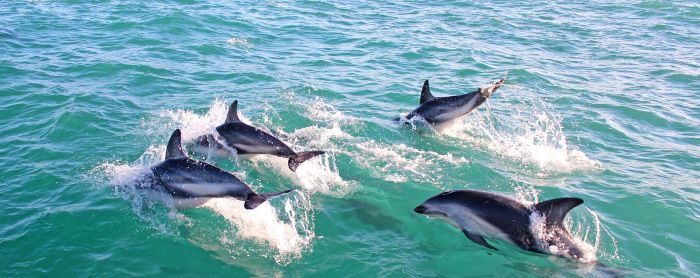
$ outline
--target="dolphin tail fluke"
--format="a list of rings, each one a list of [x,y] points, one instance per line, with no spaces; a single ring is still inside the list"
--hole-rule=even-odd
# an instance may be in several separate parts
[[[503,85],[506,79],[506,76],[503,77],[503,78],[496,82],[492,85],[488,87],[480,89],[480,94],[484,97],[490,97],[490,95]]]
[[[287,190],[276,192],[272,192],[252,195],[248,197],[244,204],[244,208],[250,210],[254,209],[264,202],[268,200],[269,198],[277,196],[291,192],[294,189],[289,189],[291,190]]]
[[[288,162],[288,166],[291,171],[296,171],[297,167],[306,161],[312,158],[325,153],[324,151],[309,151],[307,152],[300,152],[295,154],[290,157]]]

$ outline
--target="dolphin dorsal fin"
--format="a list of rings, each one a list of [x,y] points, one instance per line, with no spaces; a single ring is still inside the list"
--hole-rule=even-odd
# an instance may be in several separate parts
[[[171,159],[184,158],[188,156],[185,153],[182,148],[181,141],[181,133],[180,129],[176,129],[172,134],[169,140],[167,145],[165,159]]]
[[[534,205],[535,209],[543,214],[546,218],[546,226],[562,226],[564,218],[569,211],[575,207],[583,203],[583,200],[579,198],[559,198],[545,201]]]
[[[236,122],[240,122],[240,120],[238,117],[237,111],[237,107],[238,101],[236,100],[234,101],[233,101],[229,107],[229,108],[225,122],[225,123]]]
[[[431,93],[430,90],[429,85],[429,81],[427,80],[426,79],[423,85],[421,93],[420,104],[422,104],[435,98]]]

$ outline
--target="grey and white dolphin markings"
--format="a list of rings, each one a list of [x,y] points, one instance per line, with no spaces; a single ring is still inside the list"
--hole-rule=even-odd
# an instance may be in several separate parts
[[[189,158],[183,150],[181,144],[181,133],[178,128],[172,133],[167,146],[165,160],[155,165],[150,168],[155,176],[155,183],[164,191],[175,198],[193,199],[202,198],[208,198],[231,197],[243,201],[245,209],[254,209],[269,198],[275,196],[290,192],[292,190],[259,194],[253,191],[249,186],[232,174],[213,165]]]
[[[438,97],[433,96],[430,90],[428,79],[424,82],[421,93],[420,104],[417,108],[404,117],[409,120],[417,116],[421,117],[427,122],[436,127],[449,123],[469,113],[485,102],[504,82],[506,78],[505,77],[488,87],[479,89],[470,93],[456,96]]]
[[[225,147],[234,148],[239,155],[251,155],[266,154],[285,158],[289,158],[288,163],[289,170],[295,171],[300,164],[314,157],[326,153],[323,151],[317,151],[295,152],[286,144],[274,136],[262,130],[247,124],[241,121],[238,116],[237,109],[238,101],[236,100],[230,105],[225,122],[216,128],[217,133],[227,146],[222,146],[220,142],[212,135],[204,135],[196,139],[195,143],[200,150],[205,149],[214,148],[223,152],[228,153]]]
[[[413,210],[417,213],[446,219],[452,224],[461,229],[465,236],[475,243],[494,250],[498,250],[486,241],[484,237],[497,238],[513,244],[525,250],[538,253],[553,253],[546,247],[555,246],[558,251],[556,255],[577,260],[582,258],[584,251],[575,243],[573,238],[563,225],[564,218],[571,209],[583,203],[583,199],[575,198],[559,198],[538,203],[528,207],[517,201],[505,196],[488,192],[469,190],[455,190],[442,193],[430,198]],[[531,227],[531,216],[534,212],[544,216],[544,232],[548,235],[544,239],[533,234]]]

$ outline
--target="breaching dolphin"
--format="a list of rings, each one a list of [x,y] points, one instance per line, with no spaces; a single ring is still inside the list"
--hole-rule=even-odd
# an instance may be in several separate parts
[[[578,260],[584,255],[584,251],[575,243],[573,238],[563,225],[564,218],[571,209],[583,203],[580,198],[559,198],[538,203],[531,206],[526,206],[514,199],[493,193],[471,190],[455,190],[442,193],[430,198],[413,210],[417,213],[446,219],[452,224],[460,228],[466,237],[475,243],[491,249],[498,250],[486,241],[484,237],[500,239],[513,244],[525,250],[538,253],[547,253]],[[533,212],[544,218],[544,236],[537,236],[533,233],[531,219]]]
[[[230,173],[210,164],[188,158],[181,145],[181,132],[178,128],[172,133],[167,146],[165,160],[151,167],[157,185],[167,193],[177,199],[188,199],[232,197],[245,202],[243,206],[247,209],[253,209],[271,197],[290,192],[291,190],[270,193],[258,194],[242,181]]]
[[[215,128],[219,136],[218,138],[211,134],[198,137],[195,142],[198,151],[207,154],[212,148],[219,154],[225,153],[232,154],[227,149],[233,148],[238,155],[251,155],[266,154],[285,158],[289,158],[288,163],[289,170],[295,171],[299,165],[311,158],[326,153],[322,151],[317,151],[295,152],[290,147],[280,140],[264,131],[243,122],[239,119],[237,111],[238,100],[236,100],[230,105],[225,123]],[[219,138],[223,138],[223,142],[220,141]],[[227,145],[222,147],[222,143]]]
[[[420,104],[417,108],[404,117],[410,121],[413,117],[419,116],[435,127],[440,127],[441,125],[449,123],[469,113],[485,102],[505,81],[505,77],[488,87],[479,89],[473,92],[464,95],[441,97],[436,97],[431,94],[428,79],[424,82],[421,93]]]

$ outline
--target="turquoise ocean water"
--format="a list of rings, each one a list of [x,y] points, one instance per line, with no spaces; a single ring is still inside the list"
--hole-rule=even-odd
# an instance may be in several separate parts
[[[392,4],[360,1],[249,1],[1,1],[0,12],[0,276],[171,276],[356,277],[589,276],[604,275],[597,269],[565,259],[522,252],[504,243],[494,243],[501,250],[493,253],[473,243],[447,223],[415,214],[412,209],[429,197],[446,190],[469,188],[497,192],[530,203],[564,196],[581,197],[586,203],[571,212],[566,224],[596,260],[631,277],[669,276],[688,277],[700,275],[700,5],[694,1],[539,1],[512,3],[508,1],[398,1]],[[224,121],[227,104],[236,98],[246,120],[278,136],[298,150],[325,149],[329,154],[304,164],[295,174],[284,169],[286,162],[263,157],[252,160],[208,159],[263,192],[293,188],[300,190],[275,199],[253,211],[245,211],[238,200],[220,199],[190,210],[176,210],[132,187],[135,179],[164,156],[164,145],[172,130],[181,127],[187,142]],[[417,107],[421,83],[429,78],[434,95],[462,95],[508,74],[508,81],[486,104],[440,135],[423,127],[399,126],[390,120]]]

